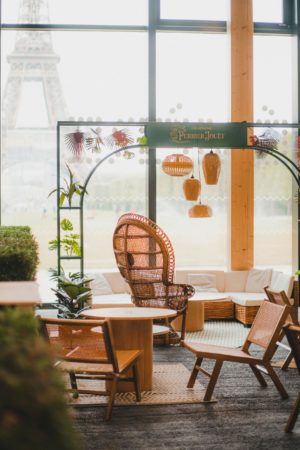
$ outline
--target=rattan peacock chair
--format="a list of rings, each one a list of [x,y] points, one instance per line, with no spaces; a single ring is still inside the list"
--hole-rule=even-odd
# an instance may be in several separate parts
[[[113,237],[113,245],[116,261],[121,274],[130,287],[133,303],[139,307],[146,307],[169,308],[177,311],[177,316],[169,320],[168,325],[170,328],[170,343],[174,343],[184,339],[185,335],[185,323],[188,300],[195,292],[192,286],[184,284],[177,284],[173,283],[173,279],[175,266],[175,260],[173,248],[169,239],[163,230],[151,220],[141,215],[133,213],[128,213],[121,216],[118,221]],[[178,316],[182,316],[182,325],[180,338],[172,327],[171,322]]]

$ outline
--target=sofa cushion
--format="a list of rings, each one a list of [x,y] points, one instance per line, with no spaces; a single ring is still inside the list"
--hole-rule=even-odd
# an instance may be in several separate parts
[[[230,272],[225,272],[225,292],[241,292],[245,291],[245,288],[247,280],[248,275],[249,271],[228,271]]]
[[[293,289],[294,277],[284,273],[283,272],[273,271],[271,280],[270,285],[270,289],[276,291],[285,291],[288,297],[291,297],[292,291]]]
[[[196,292],[206,291],[207,292],[218,292],[216,286],[216,275],[214,274],[189,274],[188,277],[188,283],[194,287]]]
[[[113,294],[113,292],[110,285],[103,274],[99,272],[94,272],[92,273],[88,273],[87,276],[92,279],[91,284],[92,293],[96,296],[101,295]]]
[[[211,274],[216,275],[216,289],[219,291],[224,291],[224,271],[220,270],[198,270],[194,268],[190,268],[192,269],[180,269],[176,271],[175,277],[176,283],[184,283],[184,284],[188,283],[188,276],[191,274]]]
[[[245,292],[254,293],[264,292],[264,287],[270,285],[272,273],[272,269],[259,270],[257,269],[253,269],[249,271],[245,288]]]
[[[253,292],[255,293],[242,292],[236,293],[238,292],[231,292],[233,293],[228,293],[234,303],[243,306],[260,306],[263,301],[264,301],[266,297],[266,293],[261,293]]]
[[[135,305],[132,303],[130,295],[124,293],[122,294],[100,295],[93,296],[92,301],[92,308],[101,308],[122,307],[130,307]]]

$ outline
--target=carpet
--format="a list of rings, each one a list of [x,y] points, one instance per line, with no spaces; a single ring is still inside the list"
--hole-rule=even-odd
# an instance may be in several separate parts
[[[284,359],[280,359],[280,360],[273,362],[272,361],[272,366],[276,368],[281,368],[281,367],[283,364],[285,360]],[[294,359],[290,362],[290,363],[288,367],[288,369],[296,369],[297,367],[295,362]]]
[[[197,380],[192,390],[186,387],[191,372],[181,363],[158,364],[154,365],[153,376],[153,387],[152,391],[146,391],[142,392],[141,402],[136,402],[134,393],[120,393],[116,394],[115,405],[160,405],[175,404],[198,403],[202,403],[205,389]],[[80,394],[76,399],[70,398],[69,402],[72,406],[79,407],[93,406],[97,405],[101,406],[106,405],[108,397],[87,394]],[[95,389],[99,390],[103,389],[103,381],[87,380],[78,380],[79,388],[91,389]],[[212,402],[217,401],[213,398]]]
[[[201,343],[225,346],[236,348],[242,346],[249,332],[249,328],[244,327],[241,323],[234,321],[224,321],[219,320],[217,321],[205,321],[203,330],[196,332],[187,332],[186,335],[185,340],[191,342],[197,342]]]

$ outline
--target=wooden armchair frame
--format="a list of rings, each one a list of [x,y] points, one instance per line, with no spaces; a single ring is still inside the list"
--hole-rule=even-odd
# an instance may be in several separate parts
[[[298,326],[298,317],[297,313],[298,308],[291,305],[290,301],[285,291],[274,291],[270,289],[267,285],[264,289],[268,300],[272,303],[285,306],[288,308],[289,314],[287,318],[287,323],[291,323]],[[288,354],[284,362],[281,367],[282,370],[286,370],[290,363],[293,358],[291,348],[281,342],[284,336],[284,331],[282,330],[281,334],[277,343],[277,346],[281,347],[287,350]]]
[[[294,357],[299,374],[300,374],[300,326],[288,324],[284,326],[284,331],[290,345],[293,356]],[[291,413],[285,428],[285,432],[291,432],[293,429],[300,411],[300,391],[298,394]]]
[[[137,363],[142,354],[142,350],[115,350],[109,321],[105,320],[88,320],[44,318],[39,317],[40,321],[41,332],[53,348],[56,361],[55,365],[63,371],[69,373],[71,388],[69,391],[76,395],[84,393],[89,394],[109,396],[106,414],[106,419],[110,421],[118,382],[128,381],[133,383],[136,395],[136,400],[140,401],[141,397],[139,377]],[[80,379],[106,380],[106,390],[101,390],[79,389],[76,382]],[[132,369],[132,376],[128,376],[126,373],[128,369]]]
[[[184,340],[185,334],[186,312],[189,298],[196,292],[192,286],[184,284],[175,284],[173,281],[175,265],[175,258],[172,245],[168,237],[160,227],[148,218],[137,214],[129,213],[121,216],[118,221],[113,237],[113,246],[117,265],[121,274],[130,287],[133,302],[136,306],[143,307],[153,307],[173,309],[177,311],[177,316],[169,320],[168,325],[173,335],[176,333],[172,326],[171,322],[178,316],[182,316],[182,323],[180,340]]]
[[[204,401],[210,401],[224,361],[229,361],[239,363],[248,364],[261,386],[266,388],[267,384],[261,373],[268,374],[282,397],[287,399],[288,395],[278,376],[271,365],[271,361],[277,341],[287,317],[288,311],[287,307],[272,304],[268,302],[264,302],[261,306],[256,316],[242,348],[232,348],[184,341],[184,347],[196,355],[196,361],[187,385],[188,389],[193,387],[199,371],[210,378],[204,397]],[[216,360],[214,368],[211,374],[202,368],[201,365],[204,358]],[[250,354],[250,348],[251,344],[255,344],[265,350],[261,357]]]

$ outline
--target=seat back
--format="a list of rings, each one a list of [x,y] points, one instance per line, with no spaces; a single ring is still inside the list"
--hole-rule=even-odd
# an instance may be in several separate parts
[[[286,306],[278,305],[268,302],[263,302],[258,311],[252,325],[245,342],[243,346],[243,350],[247,351],[251,344],[255,344],[260,347],[265,349],[264,359],[271,358],[274,353],[275,348],[284,324],[288,314],[288,309]]]
[[[71,319],[45,318],[40,317],[41,331],[53,348],[56,357],[64,360],[71,361],[92,363],[111,364],[116,372],[118,371],[117,359],[115,354],[112,337],[108,321]]]
[[[294,359],[299,372],[300,374],[300,326],[293,325],[289,324],[287,324],[284,328],[285,333],[287,337],[289,344],[291,348]]]
[[[163,230],[151,220],[138,214],[129,213],[121,216],[117,224],[113,237],[113,245],[116,261],[121,274],[129,285],[131,289],[133,300],[138,306],[141,301],[140,306],[165,306],[164,300],[165,292],[162,286],[172,283],[174,274],[175,260],[173,248],[169,239]],[[152,302],[147,305],[147,299]]]
[[[298,321],[296,317],[297,313],[297,310],[293,311],[293,309],[289,299],[285,291],[284,290],[280,291],[274,291],[272,290],[267,286],[263,288],[265,292],[269,301],[272,303],[279,305],[283,305],[288,307],[290,313],[287,318],[287,321],[298,325]]]

